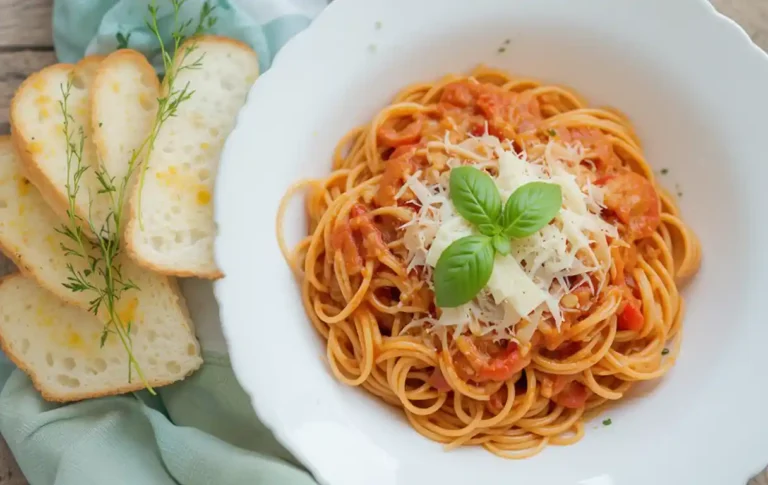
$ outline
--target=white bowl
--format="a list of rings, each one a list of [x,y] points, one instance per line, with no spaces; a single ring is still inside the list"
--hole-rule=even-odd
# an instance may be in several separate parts
[[[768,350],[768,321],[764,304],[768,294],[768,216],[768,60],[743,31],[702,0],[337,0],[306,30],[284,47],[271,69],[256,82],[225,149],[216,193],[217,259],[227,277],[215,286],[235,371],[259,416],[321,482],[336,485],[510,483],[616,485],[739,484],[768,464]],[[675,369],[647,392],[622,401],[606,414],[614,424],[589,423],[585,439],[572,447],[549,447],[532,459],[508,462],[476,447],[449,452],[413,431],[401,414],[364,392],[336,383],[324,360],[324,345],[304,314],[297,285],[280,254],[274,232],[277,204],[290,184],[302,178],[328,175],[332,148],[348,129],[367,121],[404,85],[468,69],[480,62],[576,89],[595,105],[611,105],[631,116],[653,166],[670,170],[662,180],[673,192],[679,186],[683,215],[702,239],[705,264],[686,293],[688,306],[682,351]],[[287,220],[287,236],[296,242],[305,232],[304,218],[297,202]],[[509,38],[505,53],[497,50]]]

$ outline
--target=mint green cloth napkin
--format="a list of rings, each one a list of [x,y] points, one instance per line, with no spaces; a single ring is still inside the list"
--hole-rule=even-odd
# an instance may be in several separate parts
[[[271,433],[256,417],[248,397],[238,384],[232,371],[215,313],[204,315],[201,310],[215,307],[209,283],[186,281],[181,286],[196,293],[189,298],[196,324],[205,362],[201,369],[181,383],[159,389],[156,398],[144,392],[123,396],[97,399],[66,405],[45,402],[26,376],[0,353],[0,430],[31,485],[242,485],[311,485],[315,481],[273,437]],[[118,33],[128,40],[128,46],[140,50],[155,62],[159,47],[145,25],[148,0],[55,0],[53,24],[57,56],[64,62],[74,62],[86,54],[112,52],[118,45]],[[306,27],[325,4],[325,0],[213,0],[217,20],[213,33],[235,37],[250,44],[258,53],[262,71],[268,68],[276,51],[296,33]],[[170,0],[159,0],[161,29],[167,37],[171,33]],[[187,0],[181,16],[197,18],[203,0]]]

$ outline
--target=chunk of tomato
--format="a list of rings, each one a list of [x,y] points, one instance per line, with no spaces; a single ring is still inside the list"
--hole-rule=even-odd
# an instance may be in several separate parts
[[[633,240],[652,236],[660,224],[660,201],[657,191],[651,182],[642,175],[629,171],[607,176],[595,182],[599,185],[603,185],[605,190],[604,201],[606,208],[615,213],[619,220],[628,227],[628,236]]]
[[[508,380],[529,364],[531,358],[524,358],[521,353],[516,343],[511,342],[497,354],[492,356],[478,348],[474,341],[470,337],[462,336],[457,339],[456,343],[459,350],[466,359],[474,371],[474,380],[479,382],[488,381],[492,381],[503,382]]]
[[[628,300],[624,305],[624,307],[619,314],[618,319],[618,329],[623,330],[638,331],[642,329],[645,323],[644,316],[640,308],[640,303],[635,300]]]
[[[552,400],[557,404],[566,408],[575,409],[580,408],[584,406],[591,393],[584,385],[576,381],[571,381],[562,386],[556,379],[554,389],[556,392],[560,387],[560,390],[553,395]]]

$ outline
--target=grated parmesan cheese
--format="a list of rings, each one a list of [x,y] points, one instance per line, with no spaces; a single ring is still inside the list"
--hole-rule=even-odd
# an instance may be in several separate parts
[[[558,184],[562,190],[564,206],[552,222],[530,237],[511,241],[511,253],[506,256],[497,255],[491,277],[485,289],[471,302],[456,308],[442,309],[438,319],[428,317],[412,321],[407,327],[429,324],[436,328],[452,327],[459,333],[468,328],[474,333],[491,334],[496,338],[511,338],[522,343],[529,342],[542,319],[550,319],[559,327],[563,320],[562,297],[578,286],[587,285],[593,289],[591,274],[608,272],[611,264],[607,238],[618,238],[617,229],[599,216],[603,206],[603,190],[591,183],[591,172],[585,176],[579,172],[584,150],[578,145],[563,145],[550,140],[540,158],[531,161],[525,153],[516,153],[508,143],[486,134],[453,145],[447,137],[442,144],[449,155],[446,165],[451,168],[469,164],[481,169],[490,167],[499,175],[494,179],[504,202],[518,187],[536,181]],[[475,233],[471,225],[457,213],[449,197],[449,171],[439,175],[435,184],[424,183],[421,171],[408,178],[397,197],[401,197],[408,191],[413,193],[420,206],[413,219],[405,225],[404,243],[409,252],[409,270],[421,266],[431,273],[444,250],[456,240]],[[569,289],[567,277],[581,276],[580,282]]]

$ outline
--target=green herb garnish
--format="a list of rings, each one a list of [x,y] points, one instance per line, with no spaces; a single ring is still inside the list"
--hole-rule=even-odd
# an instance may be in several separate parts
[[[608,426],[612,424],[612,420],[610,418],[606,418],[608,419],[603,420],[602,424],[605,426]]]
[[[450,245],[442,254],[436,266],[434,280],[437,305],[441,307],[454,307],[470,301],[489,281],[493,267],[494,249],[491,238],[481,235],[461,238]]]
[[[668,352],[670,352],[668,348],[664,348],[661,353],[661,355],[666,355],[670,353]]]
[[[557,135],[557,133],[555,129],[550,128],[547,132],[549,135],[553,137]]]
[[[470,166],[462,166],[455,168],[451,171],[449,183],[451,201],[459,214],[469,222],[476,226],[482,235],[491,236],[501,233],[498,222],[502,212],[502,203],[501,196],[493,180],[488,174]]]
[[[661,175],[667,175],[669,172],[670,171],[666,168],[664,168],[660,170]]]
[[[118,32],[116,35],[116,40],[117,42],[116,49],[123,49],[128,48],[128,44],[131,36],[131,32],[126,35],[125,36],[122,32]]]
[[[532,182],[519,187],[509,198],[505,205],[502,220],[503,233],[510,238],[522,238],[530,236],[547,224],[556,216],[562,206],[562,193],[559,185],[542,182]]]
[[[158,100],[158,110],[149,137],[145,140],[146,150],[145,160],[149,160],[150,155],[154,149],[155,142],[162,125],[168,118],[176,116],[179,105],[191,98],[193,92],[189,87],[189,82],[180,88],[176,84],[177,75],[186,70],[199,69],[202,65],[202,55],[192,62],[188,59],[198,47],[193,43],[187,46],[180,52],[180,46],[186,38],[185,33],[192,24],[192,18],[180,24],[179,19],[180,10],[187,0],[171,0],[174,11],[173,20],[174,29],[172,33],[173,45],[173,51],[166,49],[158,24],[156,0],[149,5],[150,18],[147,22],[147,26],[157,39],[161,50],[161,56],[165,73],[162,89],[163,94]],[[206,0],[201,8],[198,24],[192,36],[201,34],[207,28],[214,27],[217,18],[211,16],[215,9]],[[138,195],[136,204],[140,229],[144,229],[143,223],[142,196],[147,166],[146,162],[140,173]]]
[[[451,201],[459,214],[476,227],[480,235],[468,236],[455,241],[444,250],[435,267],[434,278],[436,301],[439,307],[448,308],[460,306],[473,299],[489,281],[492,273],[495,254],[508,255],[511,249],[510,239],[528,237],[552,221],[562,207],[562,194],[559,185],[542,182],[532,182],[519,187],[502,206],[501,196],[492,178],[486,173],[470,166],[462,166],[451,170],[449,186]]]
[[[213,12],[216,10],[217,6],[213,6],[206,0],[202,5],[197,26],[193,35],[199,35],[211,30],[215,25],[218,19],[217,17],[213,16]],[[180,7],[186,0],[172,0],[173,3],[178,3]],[[174,6],[174,13],[177,14],[179,10]],[[182,32],[186,29],[185,28],[181,28]]]
[[[127,351],[129,359],[128,379],[130,383],[133,369],[148,389],[152,392],[133,354],[130,332],[131,322],[123,322],[116,306],[123,293],[132,289],[138,290],[138,286],[122,275],[122,265],[117,261],[121,251],[121,233],[123,208],[131,170],[116,184],[102,164],[94,172],[99,185],[98,192],[110,198],[110,209],[102,226],[98,228],[91,218],[85,220],[76,212],[76,202],[83,176],[90,167],[84,163],[83,154],[86,138],[83,127],[80,126],[76,136],[70,126],[75,121],[69,111],[69,99],[73,82],[72,77],[61,87],[62,99],[59,103],[63,118],[63,132],[66,144],[67,172],[66,188],[68,201],[67,214],[68,222],[56,230],[70,241],[60,245],[65,255],[83,260],[86,264],[85,269],[77,270],[72,263],[66,263],[69,274],[63,286],[74,293],[90,292],[89,311],[105,320],[99,344],[104,346],[109,335],[116,334]],[[89,239],[84,228],[88,228],[96,241]]]
[[[91,168],[83,159],[86,136],[82,125],[76,133],[70,125],[75,121],[69,110],[69,98],[73,84],[71,77],[61,88],[62,99],[59,103],[63,118],[63,131],[66,143],[67,173],[66,187],[68,202],[67,214],[68,222],[57,230],[70,241],[61,247],[66,256],[72,256],[83,260],[86,269],[79,270],[71,263],[66,264],[69,274],[63,286],[74,292],[88,292],[93,296],[89,302],[89,311],[105,320],[99,344],[104,346],[110,334],[116,334],[125,348],[129,358],[128,381],[131,382],[134,369],[149,392],[154,393],[133,354],[131,338],[132,320],[124,321],[117,309],[117,303],[126,291],[139,289],[137,285],[123,275],[122,266],[119,261],[122,250],[121,239],[124,209],[131,180],[142,154],[148,155],[162,123],[175,114],[179,104],[192,97],[187,85],[181,90],[174,89],[173,82],[177,73],[185,68],[200,67],[200,59],[188,65],[184,62],[194,47],[186,48],[178,68],[168,70],[174,61],[165,49],[157,27],[157,8],[154,1],[148,7],[150,19],[147,23],[160,42],[166,73],[164,84],[167,95],[160,99],[155,121],[150,135],[132,152],[125,175],[119,179],[110,175],[101,160],[97,167]],[[99,184],[96,192],[109,198],[110,208],[102,226],[98,228],[91,218],[85,219],[76,212],[76,202],[83,176],[90,168]],[[178,18],[179,10],[186,0],[172,0],[174,11],[174,28],[172,35],[177,48],[192,20],[179,25]],[[215,24],[215,17],[210,16],[214,9],[205,2],[201,11],[199,24],[195,34]],[[117,33],[118,46],[126,47],[130,36]]]

